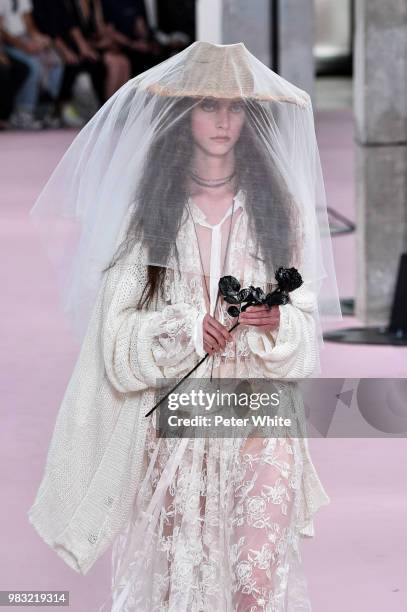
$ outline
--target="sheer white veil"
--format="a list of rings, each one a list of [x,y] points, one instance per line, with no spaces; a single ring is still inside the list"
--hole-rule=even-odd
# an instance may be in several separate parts
[[[257,239],[258,251],[247,255],[259,257],[267,264],[268,281],[273,282],[276,268],[281,265],[297,267],[303,279],[318,295],[318,311],[315,316],[321,331],[321,319],[341,318],[322,172],[314,125],[313,111],[309,95],[273,72],[248,51],[244,44],[216,45],[204,42],[195,42],[183,51],[129,81],[114,94],[80,132],[62,158],[29,213],[55,269],[62,309],[70,321],[77,340],[83,339],[105,268],[110,265],[124,239],[143,241],[145,264],[164,267],[180,267],[188,272],[188,262],[178,260],[174,251],[174,239],[182,222],[186,194],[182,172],[189,170],[191,137],[188,127],[190,111],[204,99],[228,99],[238,101],[246,114],[245,128],[236,146],[237,184],[246,194],[252,229]]]

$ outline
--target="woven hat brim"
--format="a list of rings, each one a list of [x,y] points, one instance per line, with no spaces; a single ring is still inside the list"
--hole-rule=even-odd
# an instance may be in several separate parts
[[[224,92],[222,94],[216,95],[213,91],[204,89],[199,91],[193,90],[176,90],[160,85],[157,83],[146,86],[146,90],[151,93],[166,97],[194,97],[199,98],[208,97],[226,99],[237,99],[235,98],[249,99],[261,101],[277,101],[295,104],[301,107],[305,107],[309,105],[307,99],[267,94],[261,94],[257,93],[253,94],[247,94],[240,92],[235,93],[231,92],[228,93]]]

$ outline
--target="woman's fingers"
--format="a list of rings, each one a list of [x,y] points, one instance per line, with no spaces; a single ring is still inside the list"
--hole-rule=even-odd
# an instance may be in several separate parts
[[[219,344],[218,340],[213,336],[207,332],[204,331],[203,338],[203,339],[207,346],[209,346],[214,350],[218,350],[222,347]]]
[[[264,331],[268,331],[278,328],[280,317],[279,306],[274,306],[270,308],[266,305],[260,305],[258,306],[250,306],[244,312],[240,313],[239,320],[240,324],[254,326]],[[206,313],[203,322],[203,343],[205,351],[210,355],[224,349],[227,342],[233,341],[233,337],[229,330],[212,316]]]
[[[245,320],[246,321],[250,323],[255,320],[269,320],[277,317],[275,313],[270,314],[272,313],[268,312],[270,313],[251,313],[247,315],[246,316],[244,312],[240,317],[239,320],[242,324]]]
[[[249,308],[239,316],[239,320],[241,324],[255,326],[264,329],[272,329],[278,326],[280,315],[278,306],[274,306],[270,309],[266,306],[255,306]]]
[[[220,323],[214,318],[210,316],[209,316],[207,321],[209,328],[215,332],[219,335],[219,334],[224,338],[225,342],[232,340],[232,336],[226,327]]]
[[[221,344],[219,344],[218,340],[209,334],[204,334],[203,340],[203,344],[205,351],[210,354],[208,355],[213,355],[213,354],[223,350],[224,346]],[[224,340],[221,341],[224,342]]]
[[[270,313],[275,312],[276,306],[274,306],[270,309],[264,305],[259,306],[252,306],[248,308],[243,312],[241,313],[240,318],[244,317],[251,318],[256,318],[261,317],[270,316]]]
[[[207,334],[215,340],[219,347],[223,349],[226,345],[226,341],[223,335],[213,327],[208,327],[207,332]]]
[[[217,339],[221,337],[223,338],[225,342],[232,340],[232,336],[226,327],[217,321],[215,318],[208,314],[206,314],[204,318],[203,325],[204,329],[216,337]]]
[[[208,342],[204,341],[203,344],[204,351],[210,355],[211,356],[216,352],[212,345],[206,343]]]
[[[233,340],[233,336],[229,332],[226,327],[217,321],[212,316],[207,313],[204,318],[203,323],[203,333],[204,347],[209,354],[213,354],[210,351],[216,352],[225,348],[227,341]]]

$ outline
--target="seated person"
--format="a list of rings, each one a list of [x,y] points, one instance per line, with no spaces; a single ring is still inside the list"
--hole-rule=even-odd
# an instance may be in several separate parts
[[[64,65],[64,74],[58,98],[58,103],[64,123],[70,127],[81,127],[88,117],[83,117],[73,102],[73,85],[78,75],[82,73],[88,73],[91,79],[96,98],[96,106],[101,106],[105,100],[105,91],[106,69],[102,60],[92,49],[86,40],[82,40],[81,31],[75,32],[78,28],[75,17],[69,0],[33,0],[33,14],[35,22],[39,30],[50,37]],[[79,40],[80,46],[75,45],[73,35]]]
[[[105,102],[111,96],[130,78],[130,64],[128,58],[121,51],[119,45],[115,42],[112,30],[106,25],[100,0],[66,0],[69,14],[69,25],[63,37],[63,41],[75,55],[89,63],[102,63],[104,67],[104,76],[103,91],[99,83],[96,88],[101,102]]]
[[[17,93],[28,74],[29,70],[26,64],[7,55],[0,37],[0,89],[1,93],[0,100],[0,129],[4,129],[9,126],[8,121],[14,106],[14,101]],[[2,26],[2,19],[0,16],[0,30]]]
[[[32,16],[32,7],[31,0],[0,0],[0,15],[2,19],[2,35],[4,42],[4,48],[8,56],[25,64],[28,69],[28,76],[21,85],[15,99],[15,110],[10,119],[10,124],[14,127],[26,129],[35,129],[49,125],[53,127],[59,124],[57,118],[52,116],[52,112],[40,122],[36,119],[41,86],[43,85],[50,99],[55,101],[59,95],[63,73],[63,65],[58,55],[53,48],[50,37],[41,33],[37,28]]]
[[[122,50],[129,58],[131,62],[132,74],[134,76],[141,73],[167,58],[166,48],[155,39],[154,31],[149,22],[143,0],[102,0],[102,5],[105,19],[111,29],[112,34],[116,42],[120,45]]]

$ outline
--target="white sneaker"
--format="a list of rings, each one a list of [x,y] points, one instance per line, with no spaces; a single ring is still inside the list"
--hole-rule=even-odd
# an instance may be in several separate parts
[[[59,117],[51,115],[52,114],[48,114],[44,116],[42,120],[44,128],[57,129],[61,127],[62,127],[62,121]]]
[[[61,116],[63,123],[66,127],[79,128],[85,125],[86,121],[78,112],[73,104],[65,104],[62,110]]]
[[[43,129],[43,123],[39,120],[34,118],[33,113],[27,111],[19,110],[14,112],[11,116],[9,120],[9,124],[11,128],[25,130],[31,130],[35,131]]]

